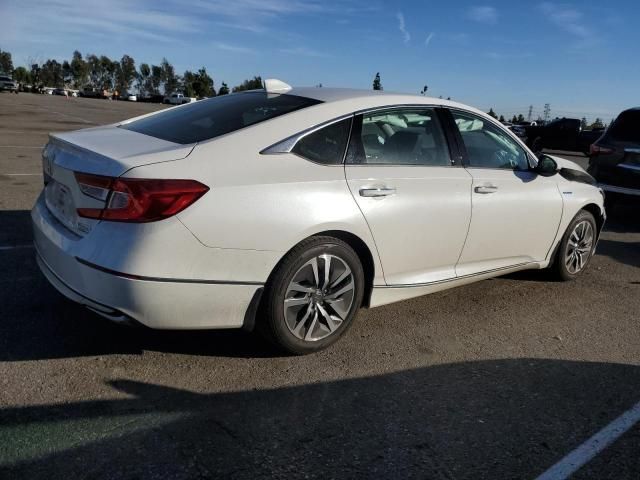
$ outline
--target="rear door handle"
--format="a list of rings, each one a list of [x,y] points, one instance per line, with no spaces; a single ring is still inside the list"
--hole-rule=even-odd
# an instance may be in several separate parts
[[[365,197],[370,197],[374,198],[379,197],[383,197],[393,195],[396,193],[396,189],[391,187],[367,187],[365,188],[361,188],[359,191],[360,196]]]
[[[479,186],[475,187],[474,191],[477,193],[482,194],[490,194],[495,193],[498,189],[498,187],[493,185],[482,185],[484,186]]]

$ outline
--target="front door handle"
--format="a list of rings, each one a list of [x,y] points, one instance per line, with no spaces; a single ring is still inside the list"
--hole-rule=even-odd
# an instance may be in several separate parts
[[[493,185],[482,185],[484,186],[479,186],[475,187],[474,191],[477,193],[482,194],[490,194],[495,193],[498,189],[498,187]]]
[[[359,191],[360,196],[365,197],[372,197],[370,198],[383,197],[393,195],[396,193],[396,189],[391,187],[368,187],[362,188]]]

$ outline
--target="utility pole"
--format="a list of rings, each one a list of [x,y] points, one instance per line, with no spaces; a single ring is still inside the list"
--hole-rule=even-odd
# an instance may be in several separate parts
[[[551,107],[550,109],[550,104],[546,103],[544,107],[544,119],[546,124],[549,121],[550,117]]]
[[[528,113],[528,122],[531,122],[532,120],[533,107],[534,106],[530,105]]]

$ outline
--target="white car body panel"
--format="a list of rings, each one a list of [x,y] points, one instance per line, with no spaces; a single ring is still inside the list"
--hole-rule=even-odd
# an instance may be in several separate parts
[[[141,224],[71,218],[67,224],[52,214],[43,193],[32,211],[34,239],[43,272],[60,292],[112,319],[131,318],[153,328],[236,328],[245,324],[247,313],[279,261],[299,242],[315,234],[338,231],[357,238],[367,247],[373,261],[370,306],[381,305],[527,268],[545,268],[549,263],[554,249],[574,216],[587,205],[595,205],[604,215],[603,198],[595,186],[566,180],[559,175],[524,181],[511,171],[483,171],[460,167],[415,167],[363,165],[319,165],[291,153],[261,155],[266,148],[317,125],[358,112],[396,105],[425,105],[451,107],[472,112],[502,127],[480,111],[453,102],[416,96],[324,89],[293,89],[289,94],[321,99],[322,103],[197,144],[178,144],[126,130],[114,125],[54,135],[44,155],[52,154],[52,178],[71,189],[71,207],[97,207],[101,202],[87,197],[74,187],[74,172],[142,179],[195,179],[211,189],[187,209],[166,220]],[[396,195],[382,198],[361,198],[358,189],[376,185],[396,187]],[[472,189],[488,181],[498,183],[499,193],[480,197]],[[557,158],[560,167],[582,170],[578,166]],[[508,134],[532,155],[514,134]]]
[[[91,128],[72,132],[51,134],[52,143],[61,151],[54,161],[60,166],[67,169],[110,176],[119,176],[131,168],[151,163],[157,163],[181,159],[187,157],[193,149],[194,144],[187,145],[177,144],[112,126]]]
[[[472,197],[472,207],[473,213],[468,235],[456,269],[457,276],[463,276],[505,267],[539,261],[544,261],[556,235],[561,218],[563,201],[555,177],[544,177],[525,172],[518,172],[496,169],[470,168],[466,170],[473,176]],[[488,185],[496,187],[495,193],[484,194],[475,190]]]
[[[471,177],[465,169],[456,167],[410,166],[346,165],[345,169],[348,183],[352,194],[364,215],[372,232],[382,262],[386,285],[406,285],[428,283],[456,277],[455,266],[463,248],[471,217]],[[360,190],[369,188],[392,188],[397,192],[387,197],[369,198],[360,196]]]
[[[523,270],[544,268],[544,265],[539,263],[527,263],[503,268],[486,271],[475,275],[462,276],[442,281],[412,286],[396,286],[378,287],[373,289],[369,306],[372,308],[426,295],[449,289],[466,285],[498,276],[505,275]]]

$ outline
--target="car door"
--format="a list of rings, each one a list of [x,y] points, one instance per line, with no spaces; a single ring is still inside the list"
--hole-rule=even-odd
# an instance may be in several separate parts
[[[471,176],[459,165],[455,164],[436,108],[403,108],[373,111],[355,117],[349,148],[345,164],[345,174],[350,189],[369,226],[381,259],[385,280],[388,285],[413,285],[440,281],[455,277],[455,266],[465,241],[471,214]]]
[[[543,177],[530,170],[527,152],[507,131],[488,119],[465,111],[451,110],[452,119],[462,148],[465,167],[472,177],[472,217],[466,242],[456,268],[457,275],[462,276],[499,269],[526,263],[545,260],[557,233],[562,215],[563,201],[555,177]]]

